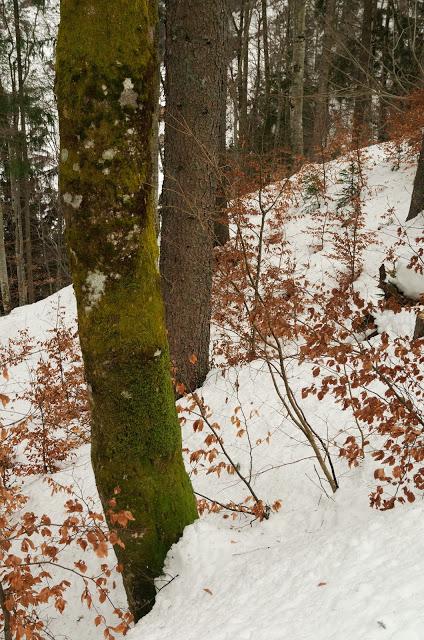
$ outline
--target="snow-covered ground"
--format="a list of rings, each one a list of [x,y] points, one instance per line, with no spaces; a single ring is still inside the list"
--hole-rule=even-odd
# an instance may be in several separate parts
[[[415,503],[386,512],[371,510],[367,498],[374,486],[373,465],[368,460],[357,469],[349,469],[343,460],[335,460],[340,489],[333,498],[320,484],[310,450],[288,424],[263,363],[254,362],[247,366],[230,369],[224,377],[219,369],[211,371],[201,393],[221,426],[225,443],[243,475],[252,477],[252,485],[259,498],[270,504],[281,499],[281,510],[261,523],[247,516],[223,519],[223,513],[204,515],[186,530],[181,541],[170,550],[154,609],[127,636],[132,640],[286,640],[424,640],[424,561],[421,547],[424,530],[424,506],[420,496]],[[358,287],[368,300],[377,294],[378,270],[387,246],[396,241],[396,225],[407,216],[415,168],[403,165],[395,172],[382,147],[371,147],[366,165],[367,191],[367,227],[376,232],[380,243],[368,247]],[[16,310],[0,321],[0,338],[5,342],[23,328],[41,339],[55,325],[58,305],[64,306],[66,323],[74,322],[76,311],[71,287],[44,301]],[[103,635],[92,623],[94,616],[80,601],[81,586],[73,583],[63,617],[48,609],[49,628],[55,638],[93,640]],[[249,492],[236,476],[208,474],[200,464],[195,469],[187,462],[196,492],[224,503],[244,499]],[[342,441],[353,425],[330,396],[321,402],[311,395],[301,406],[322,436],[341,434]],[[323,252],[311,251],[304,222],[291,228],[290,239],[316,279],[322,278],[332,265]],[[88,451],[85,447],[75,463],[56,476],[66,483],[70,479],[88,495],[96,496]],[[28,508],[57,515],[61,498],[52,500],[44,483],[36,477],[26,486],[30,497]],[[410,313],[394,316],[388,313],[379,319],[379,325],[393,334],[411,334],[414,320]],[[310,364],[291,370],[291,383],[296,394],[312,380]],[[207,433],[193,433],[190,415],[183,428],[184,446],[191,450],[199,447]],[[28,368],[22,365],[12,372],[11,381],[1,381],[0,392],[28,383]],[[240,405],[252,444],[250,449],[247,438],[238,438],[231,417]],[[1,417],[7,424],[20,409],[7,407]],[[120,603],[125,598],[119,580],[114,598]],[[405,283],[410,273],[399,270],[397,283]],[[90,569],[94,571],[99,559],[91,558]],[[110,614],[109,605],[103,605],[105,616]],[[340,187],[331,185],[333,196]],[[72,562],[72,551],[68,549],[68,560]]]

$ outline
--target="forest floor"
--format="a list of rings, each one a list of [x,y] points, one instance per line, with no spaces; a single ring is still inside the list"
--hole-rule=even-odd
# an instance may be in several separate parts
[[[266,365],[255,360],[248,365],[230,368],[224,377],[220,368],[211,371],[201,391],[222,431],[226,445],[242,474],[251,478],[256,495],[270,505],[281,499],[281,509],[262,523],[247,515],[223,518],[224,512],[205,514],[185,531],[183,538],[169,552],[154,609],[127,636],[133,640],[424,640],[424,557],[421,549],[424,531],[424,504],[419,494],[415,502],[384,512],[370,508],[368,497],[375,485],[373,472],[377,464],[368,459],[354,469],[335,455],[335,468],[340,487],[334,497],[320,478],[310,449],[289,424],[277,398]],[[366,228],[374,233],[376,240],[365,249],[363,269],[356,285],[366,300],[378,297],[378,271],[387,247],[396,242],[396,228],[407,216],[415,168],[413,164],[402,161],[396,171],[383,146],[369,147],[364,167],[368,191],[364,203]],[[23,329],[42,340],[56,324],[59,306],[63,309],[65,325],[75,324],[76,308],[71,287],[43,301],[16,310],[0,321],[0,336],[3,343]],[[54,639],[93,640],[103,635],[92,623],[96,614],[81,603],[81,582],[75,578],[66,597],[68,604],[62,615],[46,606],[45,615]],[[322,401],[311,395],[302,402],[303,409],[323,438],[344,442],[353,420],[329,395]],[[249,491],[235,475],[207,473],[208,467],[186,461],[196,492],[223,503],[243,501]],[[305,217],[292,223],[289,232],[291,244],[296,247],[299,262],[306,264],[311,279],[323,279],[334,264],[324,251],[312,250],[312,227]],[[84,497],[93,496],[98,503],[87,445],[54,478],[64,484],[72,483]],[[51,494],[41,477],[25,480],[24,491],[29,495],[28,509],[60,518],[64,497]],[[393,336],[412,333],[415,316],[407,312],[395,315],[385,311],[376,324]],[[30,366],[25,362],[11,371],[10,379],[1,381],[0,391],[10,396],[30,383]],[[292,389],[297,394],[313,380],[311,364],[293,365],[290,376]],[[200,448],[207,433],[193,433],[192,416],[188,416],[183,428],[184,446],[191,451]],[[252,445],[245,438],[238,438],[231,417],[240,405]],[[25,405],[14,402],[2,411],[2,422],[9,423],[27,411]],[[63,564],[71,564],[82,552],[72,548],[64,551]],[[119,575],[113,600],[122,606],[125,598]],[[102,561],[86,553],[84,558],[93,574]],[[341,187],[337,179],[329,180],[328,195],[334,199]],[[409,274],[400,269],[393,277],[407,289]],[[328,164],[328,175],[342,172],[344,160]],[[110,618],[111,604],[97,605],[102,614]],[[419,291],[419,279],[411,284],[412,291]]]

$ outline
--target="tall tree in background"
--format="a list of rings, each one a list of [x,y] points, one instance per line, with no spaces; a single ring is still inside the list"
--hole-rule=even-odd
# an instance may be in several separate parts
[[[21,166],[21,175],[19,176],[21,197],[23,206],[24,218],[24,242],[26,266],[26,283],[28,300],[29,304],[35,301],[31,228],[30,190],[29,177],[29,165],[27,131],[27,122],[26,105],[24,87],[24,77],[22,51],[22,42],[21,33],[19,0],[13,0],[17,77],[17,87],[13,89],[16,96],[15,101],[18,107],[20,129],[17,139],[17,145],[18,155]]]
[[[166,88],[165,151],[161,256],[161,270],[171,355],[177,369],[177,379],[192,391],[202,384],[209,369],[209,352],[214,235],[214,222],[217,216],[217,197],[221,178],[220,155],[222,144],[222,102],[225,98],[226,50],[227,19],[224,0],[168,0],[166,23]]]
[[[0,197],[3,213],[3,230],[7,268],[9,279],[10,305],[2,305],[4,313],[7,306],[13,307],[50,294],[70,281],[62,251],[63,227],[57,205],[57,111],[53,93],[53,60],[56,31],[57,2],[53,0],[0,0]]]
[[[373,22],[375,18],[376,8],[376,0],[363,0],[363,9],[361,35],[359,44],[360,48],[356,68],[357,84],[356,89],[352,128],[352,137],[355,144],[362,144],[369,140],[369,133],[371,126],[371,108],[372,92],[369,87],[372,83],[372,74],[371,67],[373,56],[372,46]]]
[[[253,5],[253,0],[241,0],[239,13],[238,42],[237,68],[238,80],[238,119],[239,123],[237,144],[239,148],[244,148],[248,147],[249,139],[248,122],[248,94],[249,72],[249,44]]]
[[[332,58],[332,47],[334,40],[334,26],[335,18],[336,0],[326,0],[325,4],[323,36],[322,41],[322,49],[318,72],[318,80],[317,95],[315,101],[315,117],[313,133],[312,152],[315,156],[326,146],[329,122],[328,121],[329,83]]]
[[[0,200],[0,289],[3,311],[6,315],[10,311],[11,307],[9,280],[5,245],[4,230],[4,223],[3,206]]]
[[[305,30],[306,2],[303,0],[293,0],[293,22],[294,26],[293,43],[292,72],[292,77],[290,99],[290,124],[292,152],[295,157],[302,157],[304,152],[303,124],[304,87],[305,57]]]
[[[263,140],[262,145],[263,149],[268,149],[270,145],[270,117],[271,95],[271,71],[270,62],[269,39],[268,19],[267,4],[267,0],[261,0],[262,37],[263,41],[264,65],[264,70],[265,92],[264,98],[265,102],[264,113],[264,123]]]
[[[117,556],[124,565],[123,577],[131,610],[137,620],[152,607],[155,594],[153,579],[161,573],[165,556],[171,545],[179,539],[185,526],[196,518],[195,499],[182,461],[180,428],[175,408],[157,262],[153,176],[153,155],[158,73],[156,44],[157,4],[151,0],[62,0],[60,29],[57,50],[57,84],[61,145],[60,186],[65,209],[71,266],[78,307],[79,334],[92,402],[92,460],[99,493],[106,512],[117,487],[121,491],[116,497],[119,508],[130,510],[136,519],[122,535],[126,549],[116,548]]]

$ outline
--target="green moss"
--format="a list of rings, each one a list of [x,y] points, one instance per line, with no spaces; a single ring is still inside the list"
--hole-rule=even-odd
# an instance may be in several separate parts
[[[182,461],[180,429],[175,409],[158,270],[151,151],[158,76],[153,38],[156,22],[156,5],[150,0],[61,0],[61,25],[57,50],[57,88],[62,156],[59,187],[71,203],[65,203],[70,260],[78,307],[79,330],[87,377],[92,390],[92,458],[99,492],[105,509],[117,486],[121,488],[118,507],[131,510],[136,519],[123,535],[127,548],[115,550],[125,567],[124,580],[131,607],[136,619],[150,609],[154,593],[153,578],[161,573],[164,558],[169,548],[180,536],[185,526],[196,518],[195,499]],[[137,96],[137,108],[121,98],[129,79]],[[93,293],[90,283],[94,274],[100,274],[103,287]]]

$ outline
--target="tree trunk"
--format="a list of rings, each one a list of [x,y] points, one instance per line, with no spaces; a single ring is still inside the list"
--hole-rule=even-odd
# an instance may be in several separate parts
[[[381,55],[384,62],[381,69],[380,80],[380,84],[382,88],[382,92],[379,96],[378,121],[378,142],[386,142],[389,138],[387,128],[388,115],[390,103],[386,96],[388,86],[390,53],[389,47],[390,31],[390,12],[383,1],[382,7],[385,11],[380,10],[380,24],[375,28],[380,30],[382,43],[381,48]]]
[[[248,88],[249,66],[249,39],[251,19],[252,13],[251,0],[242,0],[241,10],[240,29],[238,60],[238,82],[239,104],[239,120],[238,147],[246,149],[248,142]]]
[[[271,82],[270,57],[269,52],[268,18],[267,9],[267,0],[261,0],[262,32],[263,40],[264,62],[265,95],[264,125],[263,140],[262,145],[263,149],[268,150],[270,147],[270,139],[271,135],[270,122]]]
[[[30,195],[29,174],[29,165],[27,141],[26,118],[23,73],[22,62],[21,39],[19,1],[13,0],[14,6],[14,19],[16,46],[16,53],[18,76],[18,98],[20,117],[20,134],[18,140],[19,155],[22,162],[22,175],[19,179],[21,183],[21,194],[23,198],[24,224],[25,231],[24,238],[24,244],[26,264],[26,275],[28,302],[32,303],[35,299],[33,269],[31,226]]]
[[[424,211],[424,130],[423,133],[423,137],[418,162],[417,169],[414,181],[413,189],[409,211],[406,220],[407,221],[414,219],[420,212]]]
[[[222,131],[222,104],[224,97],[223,75],[226,71],[225,54],[226,14],[223,0],[169,0],[167,18],[165,149],[161,259],[161,270],[171,355],[177,369],[177,379],[192,391],[202,384],[209,369],[209,353],[214,230],[216,216]]]
[[[372,95],[370,90],[368,89],[371,71],[373,22],[376,10],[376,0],[364,0],[363,7],[363,14],[360,47],[357,64],[357,83],[353,119],[353,143],[358,147],[370,143],[369,137],[370,133],[370,126],[372,114]]]
[[[214,226],[214,244],[217,246],[223,246],[229,239],[229,223],[227,207],[228,205],[228,191],[229,187],[228,180],[227,153],[226,135],[227,133],[227,106],[228,84],[228,66],[231,54],[229,50],[228,41],[228,17],[226,17],[224,26],[226,30],[224,35],[225,39],[225,61],[222,66],[222,76],[221,80],[222,84],[221,103],[219,134],[219,170],[217,190],[216,213],[217,217]],[[227,0],[223,0],[226,11],[227,9]]]
[[[10,313],[11,308],[11,304],[7,264],[5,244],[4,233],[3,205],[0,201],[0,289],[4,314]]]
[[[20,183],[16,174],[19,161],[16,154],[15,148],[16,136],[18,135],[16,126],[14,124],[14,132],[13,141],[8,144],[9,156],[9,163],[10,165],[9,172],[13,217],[15,236],[15,255],[17,279],[18,291],[18,297],[19,307],[28,303],[25,268],[24,249],[24,241],[22,219],[21,202]]]
[[[116,554],[124,566],[123,577],[130,607],[137,620],[153,607],[155,593],[154,578],[161,573],[165,557],[171,545],[179,539],[185,526],[196,518],[195,501],[181,456],[181,432],[175,408],[157,262],[152,158],[158,74],[156,41],[157,3],[152,0],[62,0],[60,26],[57,49],[57,84],[61,145],[60,186],[67,223],[67,236],[72,274],[78,307],[79,334],[92,404],[92,461],[98,489],[106,514],[117,487],[121,490],[116,497],[119,509],[130,509],[135,519],[121,535],[126,549],[116,548]]]
[[[68,280],[65,264],[65,259],[63,241],[64,229],[63,210],[63,206],[59,198],[57,205],[57,220],[56,243],[56,268],[55,287],[56,291],[61,289]]]
[[[315,101],[315,110],[314,129],[312,145],[312,151],[315,158],[319,157],[327,142],[328,130],[328,111],[329,89],[329,80],[332,61],[332,48],[334,40],[334,24],[335,18],[336,0],[326,0],[324,22],[324,28],[321,57],[318,74],[319,78],[317,92],[317,97]]]
[[[294,27],[292,69],[291,98],[290,102],[291,112],[290,122],[292,151],[293,155],[298,158],[302,157],[304,152],[303,127],[304,78],[305,62],[305,26],[306,4],[305,0],[294,0]]]
[[[0,582],[0,608],[2,612],[4,620],[3,621],[3,634],[4,640],[12,640],[11,620],[11,616],[9,611],[6,606],[6,593],[2,584]]]

